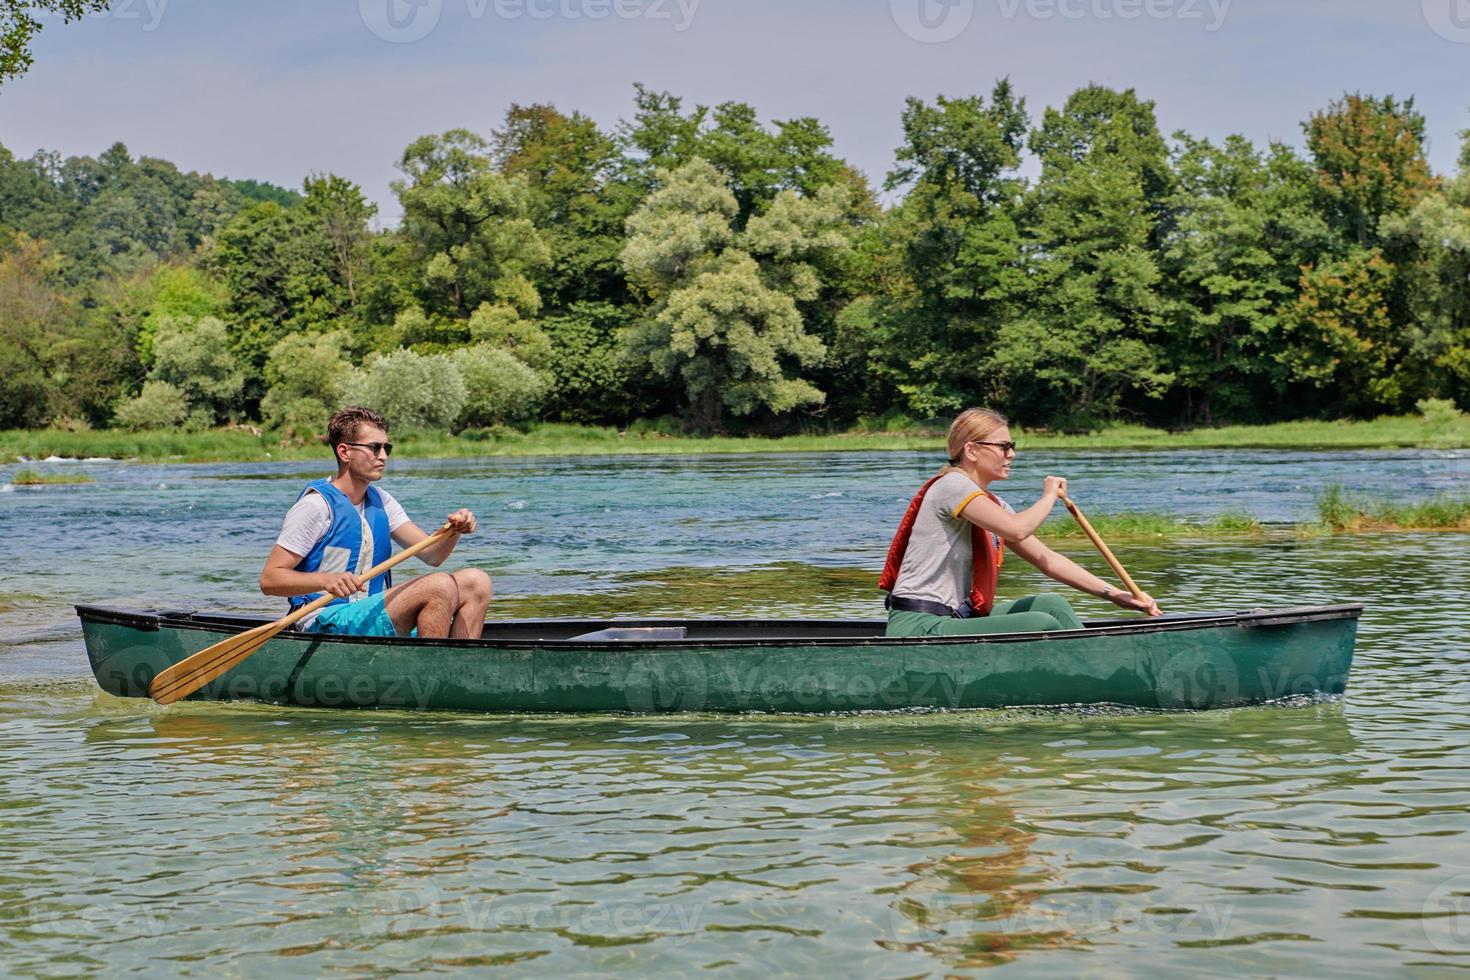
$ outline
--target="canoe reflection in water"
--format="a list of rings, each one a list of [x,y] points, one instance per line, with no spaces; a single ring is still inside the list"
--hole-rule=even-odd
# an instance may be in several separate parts
[[[930,957],[953,969],[1000,966],[1044,950],[1102,951],[1133,945],[1159,950],[1159,966],[1189,971],[1200,948],[1233,946],[1249,936],[1310,938],[1316,909],[1311,885],[1288,853],[1273,881],[1256,860],[1222,859],[1218,848],[1233,835],[1260,836],[1254,813],[1278,810],[1286,800],[1355,790],[1365,767],[1352,761],[1357,745],[1338,701],[1293,711],[1242,711],[1201,714],[1187,727],[1161,727],[1146,715],[988,715],[962,748],[941,733],[965,716],[929,716],[905,731],[919,746],[883,754],[897,782],[911,791],[896,802],[894,837],[923,855],[904,866],[877,944],[887,950]],[[1302,896],[1306,916],[1288,916],[1249,900],[1263,893]],[[1334,833],[1310,824],[1283,823],[1278,830],[1291,838]]]
[[[304,955],[319,966],[503,963],[529,958],[570,975],[636,952],[640,963],[673,971],[715,962],[761,963],[774,936],[785,958],[819,967],[822,947],[803,936],[871,951],[871,965],[886,976],[995,966],[1047,952],[1145,944],[1184,969],[1200,947],[1259,932],[1309,933],[1311,923],[1244,900],[1244,895],[1302,893],[1295,910],[1315,908],[1296,863],[1265,873],[1259,861],[1226,856],[1263,846],[1256,813],[1277,811],[1288,798],[1355,790],[1354,744],[1339,704],[1174,716],[1000,712],[821,717],[607,717],[359,714],[186,703],[168,711],[119,717],[88,730],[88,751],[131,761],[118,769],[117,799],[146,800],[158,845],[136,847],[140,859],[98,863],[99,886],[130,893],[166,869],[170,885],[150,906],[170,925],[150,948],[214,955],[243,949]],[[1306,812],[1279,832],[1291,838],[1324,833]],[[125,943],[140,954],[149,941],[141,929]],[[121,841],[103,836],[97,845],[118,858]]]

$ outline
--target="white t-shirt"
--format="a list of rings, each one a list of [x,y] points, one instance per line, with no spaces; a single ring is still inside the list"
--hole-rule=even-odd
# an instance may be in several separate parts
[[[331,524],[331,507],[321,493],[313,491],[305,494],[296,502],[287,514],[276,543],[293,554],[304,557],[328,534]],[[360,516],[362,540],[355,574],[361,575],[373,566],[374,544],[372,530],[366,516],[366,499],[356,506]],[[410,521],[400,504],[387,491],[379,490],[391,533]],[[324,551],[318,572],[335,572],[346,571],[350,554],[346,549],[327,547]]]

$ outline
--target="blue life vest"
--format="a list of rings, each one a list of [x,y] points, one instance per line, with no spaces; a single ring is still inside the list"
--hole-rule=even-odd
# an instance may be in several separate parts
[[[362,542],[361,520],[365,516],[373,536],[373,553],[371,566],[386,561],[393,551],[388,518],[379,491],[371,486],[366,489],[365,513],[360,513],[344,493],[334,486],[328,477],[309,483],[297,500],[313,491],[319,493],[331,509],[331,523],[327,533],[295,567],[295,571],[313,573],[325,570],[357,572]],[[368,582],[367,595],[376,595],[391,586],[391,573],[385,573]],[[291,609],[296,609],[327,593],[318,592],[293,597],[289,600]],[[337,597],[329,605],[350,602],[349,598]]]

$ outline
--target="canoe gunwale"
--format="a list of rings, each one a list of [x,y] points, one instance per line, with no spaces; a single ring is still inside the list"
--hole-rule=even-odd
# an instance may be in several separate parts
[[[1082,640],[1098,637],[1216,629],[1232,626],[1243,629],[1267,629],[1321,621],[1359,619],[1364,604],[1351,602],[1326,605],[1180,615],[1151,619],[1086,621],[1084,629],[1000,634],[917,637],[885,637],[883,620],[767,620],[650,618],[619,620],[586,620],[564,619],[491,621],[486,628],[492,630],[498,625],[529,629],[540,626],[559,631],[572,624],[600,627],[700,626],[749,631],[748,635],[704,638],[617,640],[579,640],[572,637],[542,638],[508,638],[491,636],[478,639],[327,635],[287,630],[278,638],[317,643],[328,638],[333,644],[523,650],[586,649],[600,650],[639,649],[721,649],[763,647],[916,647]],[[265,618],[212,615],[183,610],[124,610],[78,603],[75,608],[83,623],[117,625],[151,633],[162,629],[200,631],[224,635],[239,633],[271,621]],[[844,627],[874,631],[849,635],[782,635],[771,630],[781,627]]]

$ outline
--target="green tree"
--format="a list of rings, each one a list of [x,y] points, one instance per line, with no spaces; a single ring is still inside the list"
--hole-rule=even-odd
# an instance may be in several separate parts
[[[1265,157],[1242,136],[1231,136],[1220,146],[1180,133],[1174,161],[1175,189],[1167,202],[1171,220],[1163,250],[1162,267],[1170,294],[1167,329],[1162,339],[1175,380],[1174,391],[1184,421],[1212,424],[1218,420],[1263,421],[1280,413],[1288,377],[1280,358],[1284,346],[1281,310],[1295,298],[1301,267],[1334,246],[1331,232],[1312,204],[1314,178],[1310,169],[1289,147],[1274,143]]]
[[[682,99],[667,92],[654,91],[636,84],[634,118],[621,124],[617,137],[623,148],[631,182],[650,190],[659,184],[658,171],[672,171],[696,159],[703,159],[721,174],[736,202],[735,227],[742,230],[750,217],[765,210],[782,190],[793,190],[804,196],[815,194],[820,187],[854,180],[850,167],[829,152],[833,140],[826,127],[813,117],[774,121],[769,127],[761,123],[753,106],[731,100],[711,109],[699,105],[686,115]]]
[[[207,317],[224,317],[229,306],[229,296],[222,284],[211,278],[202,269],[184,264],[170,263],[157,266],[143,277],[146,305],[137,333],[137,350],[141,364],[151,367],[154,362],[154,345],[159,323],[170,318],[196,320]]]
[[[514,307],[485,303],[470,317],[469,330],[472,339],[509,352],[537,371],[548,371],[554,356],[550,339],[537,323],[520,317]]]
[[[1409,383],[1413,394],[1456,400],[1461,406],[1470,406],[1470,129],[1461,134],[1463,141],[1458,176],[1420,199],[1408,214],[1384,216],[1379,227],[1389,248],[1405,257],[1399,267],[1411,319],[1406,330],[1409,351]]]
[[[1088,428],[1119,415],[1136,396],[1161,397],[1173,379],[1156,346],[1167,308],[1154,244],[1170,183],[1166,149],[1157,132],[1151,102],[1140,101],[1135,94],[1090,86],[1073,93],[1062,110],[1048,109],[1029,143],[1042,162],[1041,178],[1027,202],[1027,287],[1017,311],[998,331],[995,348],[985,364],[1006,403],[1025,419],[1047,419],[1066,429]]]
[[[247,403],[252,403],[264,393],[264,366],[275,344],[293,333],[343,329],[360,349],[368,344],[358,339],[373,318],[366,295],[378,289],[374,241],[368,225],[377,210],[354,183],[330,174],[307,177],[299,205],[285,207],[271,200],[246,208],[218,233],[204,258],[209,270],[219,277],[228,290],[230,319],[236,325],[231,338],[232,349],[242,358],[248,371]]]
[[[523,178],[531,191],[530,217],[549,248],[549,261],[533,278],[548,310],[563,310],[575,302],[626,302],[629,298],[619,259],[625,221],[638,204],[637,190],[619,178],[621,159],[616,141],[580,112],[565,116],[550,105],[512,105],[491,139],[491,156],[498,170],[508,178]]]
[[[1424,117],[1415,109],[1412,97],[1400,103],[1390,96],[1379,99],[1352,93],[1311,116],[1304,126],[1308,147],[1315,161],[1324,208],[1345,239],[1364,249],[1379,244],[1378,224],[1385,215],[1408,212],[1418,200],[1434,189],[1436,183],[1424,154]]]
[[[294,334],[284,338],[273,347],[265,368],[265,378],[268,389],[261,403],[262,418],[270,426],[280,430],[291,438],[304,439],[323,434],[330,414],[344,403],[343,390],[353,368],[346,353],[351,340],[343,330],[317,334]]]
[[[357,184],[331,174],[308,177],[304,183],[304,196],[301,203],[302,217],[312,235],[324,245],[328,256],[329,284],[325,285],[329,314],[354,309],[358,304],[364,280],[371,274],[371,221],[377,212],[377,206],[366,199]]]
[[[818,198],[802,198],[789,191],[741,232],[734,227],[739,205],[719,171],[697,158],[672,173],[660,173],[660,186],[629,221],[629,240],[622,257],[628,276],[652,301],[646,315],[626,333],[630,354],[663,377],[682,382],[696,427],[716,431],[726,411],[745,416],[761,409],[780,414],[801,406],[820,404],[826,396],[796,372],[819,364],[825,351],[820,339],[806,332],[798,302],[814,299],[820,285],[809,260],[822,252],[846,248],[846,238],[839,233],[846,193],[836,188]]]
[[[224,322],[214,317],[193,318],[167,315],[157,322],[154,344],[154,363],[148,379],[166,383],[183,393],[192,411],[198,413],[208,423],[239,416],[239,399],[246,377],[228,344],[228,331]]]
[[[0,428],[27,428],[44,424],[49,418],[51,386],[48,382],[51,344],[66,314],[64,301],[57,287],[58,263],[42,243],[23,235],[18,237],[11,250],[0,256]]]
[[[938,98],[933,105],[909,98],[902,116],[904,140],[885,185],[889,191],[907,189],[905,199],[863,241],[876,294],[844,310],[839,347],[852,363],[861,349],[867,356],[854,364],[859,373],[883,376],[911,412],[926,417],[949,413],[990,396],[995,387],[976,370],[992,349],[1000,326],[1007,318],[1012,296],[1022,288],[1021,239],[1016,217],[1023,186],[1017,174],[1027,126],[1024,100],[1017,97],[1006,79],[995,84],[988,105],[983,97]]]
[[[634,316],[632,306],[585,302],[572,304],[565,312],[548,316],[540,322],[552,345],[551,382],[545,405],[550,417],[564,421],[584,423],[625,422],[655,408],[658,403],[644,372],[636,371],[629,358],[624,356],[621,335]]]
[[[508,304],[526,317],[536,314],[542,303],[531,276],[550,261],[550,252],[531,220],[531,195],[524,178],[507,178],[493,169],[486,141],[465,129],[418,139],[405,150],[399,166],[405,178],[392,183],[404,211],[402,233],[413,246],[422,276],[422,305],[426,311],[464,320],[483,302]]]
[[[1395,367],[1401,363],[1404,349],[1389,308],[1397,269],[1377,250],[1354,249],[1343,259],[1326,261],[1303,269],[1298,297],[1283,313],[1291,345],[1283,356],[1295,379],[1321,390],[1318,401],[1331,417],[1352,414],[1364,417],[1407,407],[1411,400]]]
[[[182,259],[193,252],[238,211],[244,201],[232,186],[207,175],[183,173],[167,161],[144,157],[134,160],[124,145],[117,142],[97,158],[75,157],[62,161],[54,155],[38,154],[26,165],[55,188],[0,220],[24,231],[47,234],[69,261],[64,272],[70,284],[82,284],[108,275],[129,275],[146,269],[161,259]]]
[[[34,64],[29,45],[43,26],[36,14],[60,14],[67,23],[78,20],[89,13],[106,11],[111,0],[0,0],[0,85],[25,73]]]

